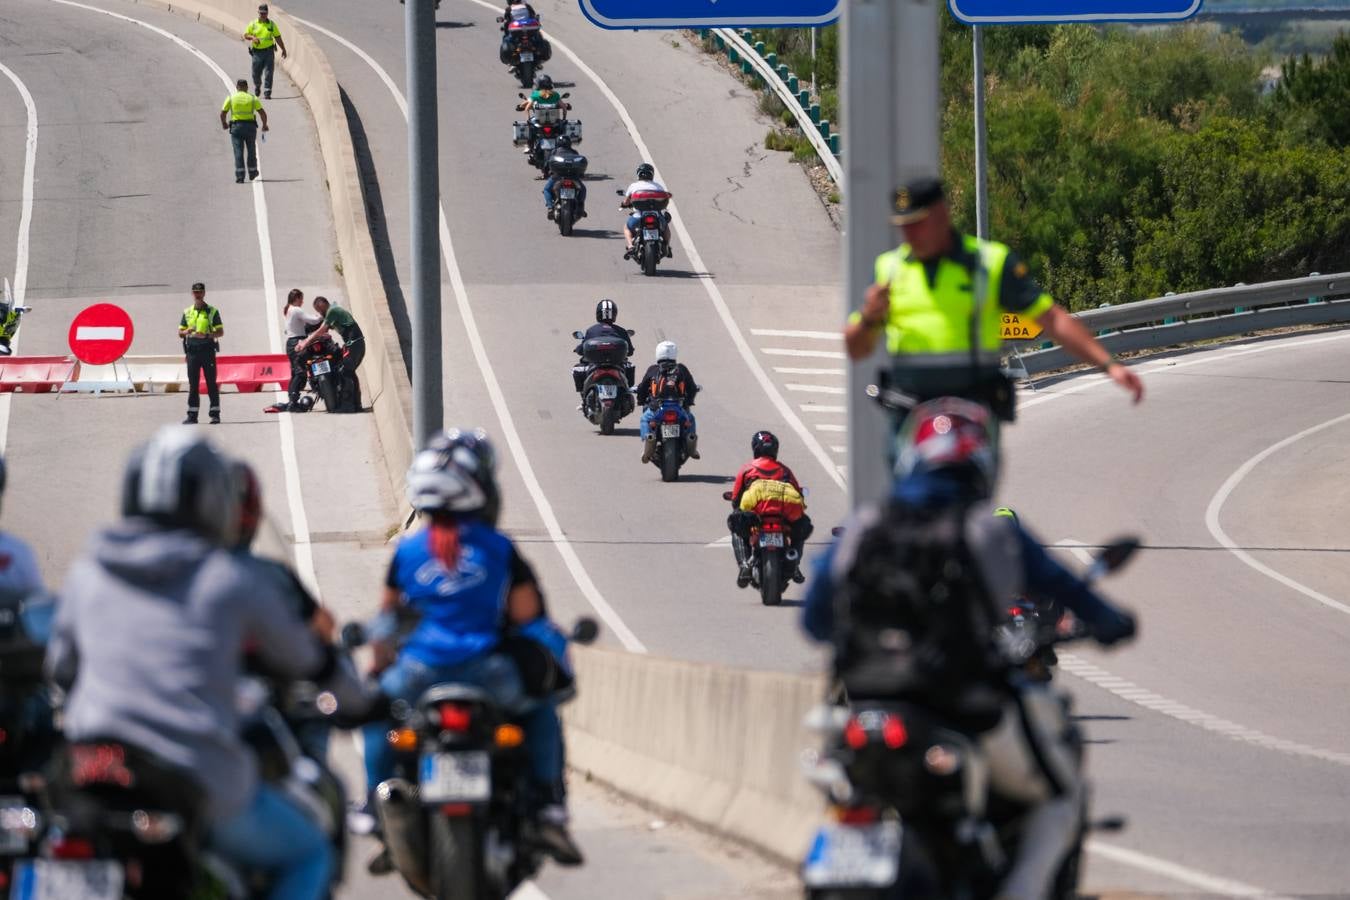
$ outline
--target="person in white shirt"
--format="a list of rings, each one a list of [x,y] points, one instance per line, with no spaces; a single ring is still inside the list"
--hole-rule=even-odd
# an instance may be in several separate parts
[[[624,197],[620,204],[621,208],[631,208],[633,204],[633,194],[646,192],[667,194],[666,200],[657,208],[663,211],[670,195],[664,185],[654,180],[655,172],[653,165],[644,162],[637,167],[636,174],[638,180],[630,184],[624,193]],[[633,247],[635,230],[638,226],[640,214],[636,212],[629,215],[625,223],[625,237],[627,248],[625,258],[630,257]],[[666,258],[673,256],[670,245],[669,226],[668,216],[662,211],[661,222],[662,236],[666,246]]]
[[[298,402],[306,382],[307,372],[302,353],[297,352],[296,348],[322,320],[318,314],[304,308],[304,293],[298,289],[292,289],[288,295],[287,304],[283,311],[285,322],[284,330],[286,351],[291,364],[291,375],[288,387],[288,400],[287,409],[291,411],[303,411]]]

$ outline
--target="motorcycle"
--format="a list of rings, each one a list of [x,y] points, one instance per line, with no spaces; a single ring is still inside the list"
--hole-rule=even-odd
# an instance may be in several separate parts
[[[629,199],[631,209],[635,211],[638,220],[634,232],[634,242],[628,256],[636,262],[646,276],[654,276],[659,261],[668,255],[668,247],[664,232],[672,217],[666,210],[672,195],[664,191],[636,191]],[[623,196],[626,192],[618,189],[617,194]]]
[[[663,482],[673,482],[678,480],[680,468],[689,457],[686,442],[688,427],[685,420],[683,402],[677,397],[655,398],[656,416],[651,425],[651,432],[655,437],[656,445],[650,462],[661,470]]]
[[[586,157],[578,153],[563,154],[559,152],[554,154],[547,160],[544,171],[545,177],[556,177],[554,207],[552,211],[552,217],[562,236],[570,236],[582,211],[581,200],[582,181],[588,164]]]
[[[3,292],[0,296],[0,356],[9,356],[13,353],[11,344],[17,334],[23,315],[32,311],[32,306],[16,306],[9,280],[6,277],[3,281]]]
[[[327,412],[359,412],[362,404],[360,386],[355,374],[346,368],[346,348],[340,348],[331,337],[326,336],[314,341],[306,350],[304,360],[309,376],[309,386],[322,400]]]
[[[528,122],[513,122],[513,144],[525,144],[527,162],[543,173],[547,172],[549,159],[557,148],[559,138],[565,136],[574,144],[583,141],[582,121],[568,119],[566,114],[572,105],[564,102],[557,107],[537,107],[532,109]],[[517,111],[524,111],[524,102],[516,106]],[[564,93],[560,96],[565,100],[571,93]],[[523,93],[517,93],[522,100],[527,99]]]
[[[611,435],[617,422],[633,412],[636,406],[632,390],[635,378],[635,370],[628,358],[627,343],[615,337],[601,337],[586,339],[584,331],[573,331],[573,337],[583,342],[577,349],[581,361],[572,370],[574,384],[583,401],[578,408],[586,419],[599,428],[602,434]],[[627,334],[633,335],[634,331],[630,329]]]
[[[807,900],[946,898],[977,900],[994,896],[1016,857],[1026,810],[987,793],[988,764],[975,736],[916,701],[867,701],[817,708],[808,717],[807,726],[826,734],[827,748],[808,767],[807,778],[824,791],[832,807],[831,821],[818,830],[802,867]],[[1119,830],[1125,823],[1118,818],[1089,823],[1085,798],[1074,845],[1061,864],[1051,897],[1060,900],[1076,897],[1083,842],[1088,830]],[[1046,690],[1024,694],[1024,702],[1047,707],[1027,713],[1062,720],[1068,745],[1081,768],[1082,734],[1066,719],[1066,701]],[[1140,545],[1135,538],[1111,542],[1089,568],[1088,582],[1120,567]],[[1053,637],[1055,644],[1086,636],[1077,631]],[[1025,664],[1025,658],[1013,652],[1007,661],[1012,668]]]
[[[531,88],[538,70],[551,58],[551,45],[541,34],[541,21],[536,17],[530,16],[525,4],[516,4],[511,7],[511,17],[509,21],[503,16],[496,17],[496,22],[503,25],[503,39],[499,49],[499,59],[519,81],[521,87]]]
[[[783,594],[800,564],[800,554],[796,548],[789,546],[790,526],[782,515],[757,514],[750,530],[750,541],[746,551],[749,555],[751,574],[751,585],[760,591],[762,605],[777,606],[781,604]],[[723,492],[723,499],[729,501],[733,500],[733,492]]]
[[[396,723],[388,738],[396,753],[396,775],[375,788],[375,803],[392,863],[415,894],[440,900],[503,900],[540,870],[545,856],[531,834],[528,771],[523,729],[479,687],[444,682],[428,688],[413,705],[395,701],[392,712]],[[595,621],[583,618],[577,621],[568,640],[583,644],[593,642],[599,631]],[[349,647],[365,642],[364,631],[356,624],[343,629],[343,643]]]

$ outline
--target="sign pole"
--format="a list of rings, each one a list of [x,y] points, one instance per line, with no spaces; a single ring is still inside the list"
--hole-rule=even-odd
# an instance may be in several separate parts
[[[407,0],[405,14],[409,119],[409,142],[412,302],[410,309],[413,405],[413,439],[415,451],[425,446],[430,436],[442,428],[444,411],[442,388],[440,268],[438,222],[439,199],[435,0]]]
[[[975,155],[976,232],[978,239],[989,240],[989,230],[986,120],[985,115],[985,87],[983,44],[983,26],[972,26],[973,40],[973,73],[974,105]]]

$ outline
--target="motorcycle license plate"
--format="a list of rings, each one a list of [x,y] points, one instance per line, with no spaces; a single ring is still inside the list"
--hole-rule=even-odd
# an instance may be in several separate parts
[[[597,393],[599,398],[603,400],[614,399],[618,396],[618,386],[611,384],[602,384],[597,386]]]
[[[320,375],[329,374],[331,371],[331,364],[329,360],[322,360],[311,365],[311,370],[314,375]]]
[[[521,62],[533,62],[535,58],[535,54],[533,52],[523,51],[518,55]]]
[[[661,429],[661,434],[664,439],[679,439],[681,432],[681,426],[678,422],[671,424],[662,424]]]
[[[656,229],[643,229],[643,238],[647,241],[656,241],[660,239],[660,232]]]
[[[451,753],[431,753],[422,755],[419,766],[419,778],[422,801],[431,803],[487,801],[491,794],[491,771],[489,754],[484,751],[467,751]]]
[[[556,146],[556,141],[552,139],[541,139],[539,142],[539,146],[541,150],[553,150]]]
[[[888,820],[863,826],[827,824],[818,831],[803,866],[803,880],[808,888],[867,886],[884,887],[895,884],[899,873],[901,842],[901,827],[898,821]]]
[[[562,188],[560,191],[560,195],[562,199],[575,199],[577,196],[577,190],[574,188]]]
[[[11,897],[26,900],[70,900],[75,897],[84,900],[122,900],[124,878],[122,866],[117,861],[97,860],[57,860],[37,859],[16,861],[14,870]]]
[[[759,546],[764,547],[782,547],[786,545],[783,532],[764,532],[759,535]]]
[[[27,849],[29,843],[24,830],[25,819],[31,820],[32,812],[21,796],[0,796],[0,856],[22,855]]]

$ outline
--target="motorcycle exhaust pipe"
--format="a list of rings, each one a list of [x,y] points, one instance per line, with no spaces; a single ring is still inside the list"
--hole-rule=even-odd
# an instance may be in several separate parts
[[[429,895],[431,891],[428,872],[425,828],[417,790],[404,779],[392,778],[381,783],[375,790],[375,805],[391,860],[413,890],[424,895]]]

